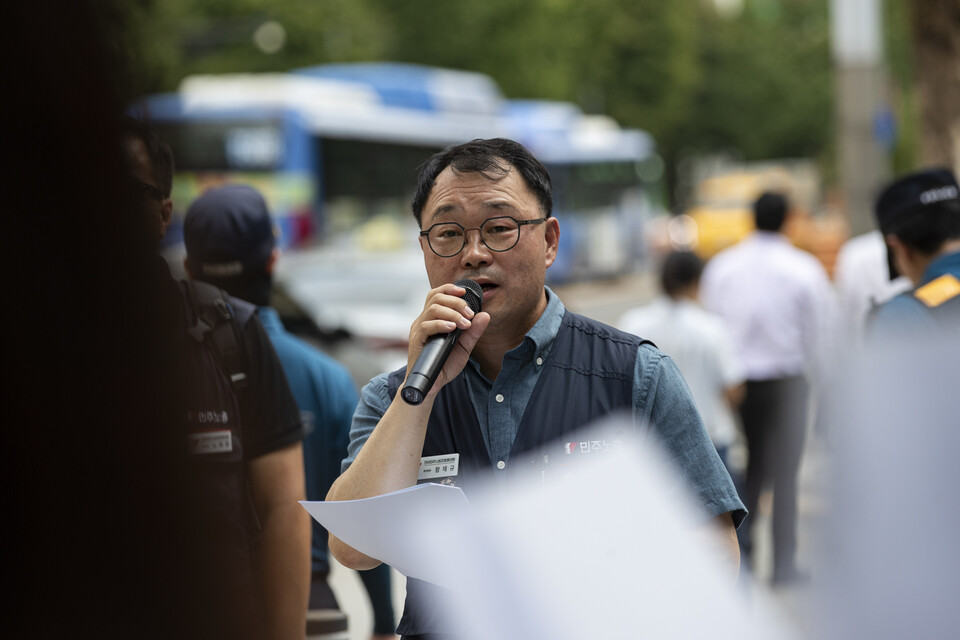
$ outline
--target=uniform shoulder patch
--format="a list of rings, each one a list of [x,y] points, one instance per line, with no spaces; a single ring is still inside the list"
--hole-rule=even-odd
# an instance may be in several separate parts
[[[928,307],[936,307],[953,298],[960,295],[960,279],[950,274],[945,274],[920,287],[914,292],[914,296]]]

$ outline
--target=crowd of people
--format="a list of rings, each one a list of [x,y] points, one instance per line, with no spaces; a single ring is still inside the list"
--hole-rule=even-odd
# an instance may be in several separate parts
[[[791,210],[784,194],[764,193],[754,205],[756,232],[705,263],[689,251],[672,254],[662,263],[662,298],[623,317],[617,329],[569,310],[545,281],[560,245],[561,221],[553,215],[550,175],[524,146],[504,138],[451,146],[427,159],[417,178],[412,206],[431,290],[411,326],[407,367],[375,376],[358,393],[345,367],[287,331],[270,301],[279,254],[270,212],[262,195],[247,185],[227,185],[209,190],[188,205],[184,226],[186,280],[176,280],[155,248],[171,222],[174,158],[162,140],[141,121],[95,117],[110,139],[91,138],[86,148],[98,160],[85,167],[68,146],[56,161],[70,189],[33,194],[50,208],[70,209],[59,194],[84,192],[65,169],[87,168],[89,186],[114,214],[69,239],[96,238],[91,257],[75,258],[60,242],[36,253],[43,282],[115,273],[115,289],[82,288],[39,298],[28,310],[29,332],[13,352],[23,369],[12,398],[23,403],[42,363],[59,362],[67,382],[58,393],[84,428],[101,419],[101,430],[45,442],[38,431],[25,434],[29,450],[56,460],[48,476],[10,506],[25,535],[56,553],[16,558],[10,569],[30,597],[58,583],[69,616],[46,616],[29,596],[10,629],[40,637],[90,623],[109,635],[304,638],[309,610],[336,610],[341,606],[329,583],[330,555],[361,574],[374,611],[373,638],[457,638],[464,630],[432,608],[438,586],[409,578],[400,622],[393,611],[389,567],[323,530],[297,503],[301,500],[345,500],[376,496],[420,483],[422,459],[455,455],[458,462],[442,480],[469,493],[488,478],[504,484],[523,475],[530,453],[608,415],[628,415],[633,429],[653,437],[700,509],[699,526],[727,562],[729,583],[752,569],[756,518],[765,489],[773,489],[773,584],[797,584],[811,579],[797,559],[797,475],[814,405],[830,403],[837,358],[856,342],[867,346],[925,340],[954,342],[960,325],[960,193],[954,173],[935,168],[900,177],[878,194],[875,232],[842,255],[834,286],[816,260],[791,246],[780,231]],[[397,393],[431,337],[456,331],[459,337],[423,401],[413,405]],[[459,279],[472,279],[484,293],[480,312],[467,305]],[[50,497],[69,496],[55,516],[30,501],[48,490]],[[49,408],[35,402],[28,407],[44,426]],[[741,441],[746,451],[744,467],[731,454]],[[837,290],[850,299],[850,315],[836,300]],[[62,518],[81,529],[63,537]],[[53,123],[50,140],[70,138]],[[76,316],[66,329],[60,318]]]
[[[783,193],[765,192],[753,204],[755,230],[742,241],[712,257],[705,267],[691,250],[675,250],[661,260],[661,297],[649,305],[624,313],[617,326],[651,339],[678,363],[708,424],[715,419],[726,425],[726,412],[739,413],[739,429],[715,428],[709,432],[724,459],[738,436],[746,453],[745,469],[731,468],[747,509],[756,515],[762,492],[772,495],[772,581],[773,585],[809,582],[809,572],[797,566],[798,474],[807,433],[825,429],[837,404],[849,399],[836,396],[837,372],[862,350],[876,349],[882,340],[897,340],[900,345],[930,340],[945,346],[960,330],[960,283],[957,279],[960,256],[960,205],[956,176],[949,169],[931,168],[891,180],[876,199],[876,230],[849,240],[840,250],[832,283],[820,263],[811,255],[794,247],[782,232],[791,208]],[[753,563],[754,516],[737,531],[746,568]]]
[[[189,205],[184,221],[186,281],[176,282],[159,256],[154,269],[171,333],[164,338],[183,364],[183,435],[189,443],[185,466],[195,487],[190,513],[210,535],[195,541],[202,610],[219,612],[202,620],[237,637],[303,638],[306,611],[340,608],[330,584],[328,550],[345,566],[360,571],[374,607],[374,638],[459,638],[467,631],[437,610],[442,589],[411,577],[399,626],[392,611],[389,567],[311,523],[297,503],[301,499],[334,501],[369,498],[423,482],[422,462],[440,455],[457,459],[441,482],[469,491],[488,477],[508,483],[532,452],[606,416],[627,411],[638,431],[654,435],[703,511],[703,529],[728,557],[732,579],[753,566],[756,515],[765,491],[772,491],[772,585],[806,583],[811,575],[797,563],[798,473],[815,403],[828,401],[841,337],[853,331],[869,340],[957,330],[960,299],[960,199],[954,174],[944,170],[921,171],[894,182],[877,199],[877,222],[889,255],[889,280],[902,273],[912,285],[880,306],[855,305],[856,319],[842,317],[836,291],[851,292],[858,277],[881,280],[878,274],[840,272],[838,290],[815,257],[794,247],[782,232],[791,207],[784,193],[764,192],[754,203],[755,232],[705,262],[689,251],[672,252],[661,264],[662,298],[624,315],[617,329],[570,311],[544,280],[559,247],[560,221],[553,216],[550,177],[543,165],[522,145],[502,138],[449,146],[422,165],[412,205],[431,291],[411,328],[407,366],[375,377],[358,394],[345,367],[288,332],[270,302],[279,251],[268,205],[256,189],[235,183],[209,189]],[[123,134],[127,187],[157,241],[171,220],[173,159],[168,147],[140,121],[125,119]],[[431,338],[457,330],[460,335],[421,403],[398,394]],[[467,304],[462,279],[474,280],[482,292],[482,310]],[[745,468],[730,463],[731,449],[740,441],[745,448]],[[869,295],[889,295],[895,290],[885,284]]]
[[[155,251],[171,219],[174,158],[148,127],[119,117],[120,101],[111,73],[122,67],[114,43],[103,37],[106,17],[82,1],[59,5],[56,18],[17,3],[10,8],[32,64],[12,63],[5,150],[14,161],[3,174],[11,252],[5,252],[12,326],[4,401],[8,534],[5,570],[12,593],[5,629],[10,637],[304,638],[308,610],[339,606],[328,585],[329,553],[364,575],[375,611],[374,635],[438,639],[461,631],[430,608],[432,585],[411,580],[399,628],[389,605],[389,570],[367,555],[314,526],[297,500],[361,498],[415,485],[422,457],[457,453],[460,469],[443,480],[469,491],[485,478],[508,479],[525,464],[526,453],[599,417],[622,411],[663,446],[701,510],[700,526],[730,560],[729,583],[756,550],[751,530],[765,486],[773,482],[775,583],[809,580],[796,555],[796,476],[810,401],[830,403],[834,368],[829,359],[860,342],[888,356],[862,375],[866,389],[847,429],[835,431],[861,458],[854,477],[836,478],[844,515],[861,505],[861,517],[842,529],[840,562],[850,569],[831,602],[840,618],[829,637],[950,637],[956,630],[956,503],[939,495],[955,467],[957,399],[953,381],[960,324],[960,192],[954,172],[932,168],[897,178],[877,196],[877,230],[841,255],[835,283],[854,311],[830,321],[830,291],[820,267],[788,246],[779,231],[790,205],[777,193],[756,201],[757,232],[704,266],[690,254],[668,258],[663,269],[664,297],[650,310],[625,317],[619,330],[568,310],[544,279],[557,254],[562,223],[553,213],[549,173],[524,147],[504,139],[457,145],[428,159],[418,178],[413,206],[431,292],[411,326],[408,369],[433,334],[462,331],[425,401],[411,406],[398,397],[407,369],[377,375],[358,394],[340,366],[287,333],[268,303],[277,251],[263,197],[245,186],[224,187],[188,204],[186,281],[177,281]],[[474,312],[461,297],[460,278],[471,278],[483,289],[482,311]],[[728,453],[739,437],[746,441],[746,469],[733,464]],[[628,626],[644,616],[639,608],[624,613]],[[883,419],[895,419],[895,429],[878,434]]]
[[[338,474],[341,460],[346,456],[348,437],[357,395],[351,375],[344,366],[322,351],[290,333],[285,328],[277,311],[270,306],[274,269],[280,254],[272,218],[262,194],[247,185],[226,185],[208,190],[190,204],[184,219],[185,271],[191,278],[208,283],[240,299],[256,305],[256,313],[276,353],[293,396],[304,428],[303,448],[303,467],[306,475],[305,496],[306,500],[322,500]],[[328,581],[330,570],[327,549],[327,531],[314,520],[312,527],[310,558],[309,610],[320,611],[340,610],[340,605]],[[375,640],[394,636],[395,627],[389,567],[385,565],[359,574],[371,600],[374,621],[373,636]]]

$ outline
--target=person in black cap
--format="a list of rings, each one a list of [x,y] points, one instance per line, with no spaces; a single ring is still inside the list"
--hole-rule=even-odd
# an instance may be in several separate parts
[[[899,274],[909,277],[915,288],[894,298],[874,311],[871,321],[871,334],[906,333],[918,336],[938,335],[930,330],[945,329],[955,333],[960,331],[960,189],[955,175],[947,169],[935,168],[921,171],[902,177],[891,184],[880,194],[875,209],[878,225],[885,238],[891,279]]]
[[[187,255],[183,265],[190,276],[221,288],[232,295],[257,305],[257,313],[277,353],[308,432],[303,448],[307,500],[322,500],[339,473],[341,461],[346,457],[350,426],[358,395],[349,371],[334,359],[287,332],[277,311],[269,305],[273,284],[273,273],[279,254],[273,222],[264,198],[256,189],[246,185],[231,184],[206,191],[190,205],[184,221],[184,238]],[[373,639],[394,638],[395,621],[391,597],[390,566],[382,565],[359,573],[369,594],[374,616]],[[318,522],[313,521],[311,560],[312,575],[309,603],[310,610],[339,609],[339,604],[327,581],[330,569],[327,545],[328,533]]]
[[[177,363],[175,376],[160,390],[144,390],[145,394],[162,394],[182,421],[167,428],[184,431],[177,435],[183,477],[188,478],[189,495],[184,497],[185,527],[181,535],[190,538],[189,552],[194,599],[184,605],[196,610],[201,627],[191,630],[190,636],[245,638],[304,638],[308,590],[309,518],[297,501],[305,498],[301,446],[305,431],[279,361],[252,306],[232,298],[218,299],[229,320],[222,328],[235,331],[234,353],[240,355],[243,376],[227,377],[222,352],[215,348],[194,294],[198,290],[174,279],[161,256],[154,256],[151,286],[158,292],[157,309],[163,332],[154,339],[165,346],[167,359]],[[138,210],[130,213],[149,220],[153,245],[157,246],[170,221],[173,158],[168,146],[143,122],[125,117],[121,134],[126,165],[124,185],[137,195]]]

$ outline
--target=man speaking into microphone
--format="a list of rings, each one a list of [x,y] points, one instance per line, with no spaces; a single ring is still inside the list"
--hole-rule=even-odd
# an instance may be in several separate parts
[[[712,520],[703,526],[717,528],[733,560],[739,559],[735,530],[746,513],[731,480],[708,437],[685,382],[673,362],[648,342],[569,311],[545,284],[546,271],[557,257],[560,223],[552,215],[551,181],[545,167],[518,142],[491,138],[449,147],[431,157],[421,169],[411,209],[420,227],[420,242],[431,290],[410,331],[408,366],[376,377],[365,386],[353,421],[348,457],[326,499],[345,500],[377,496],[427,481],[452,483],[468,492],[475,479],[510,473],[511,464],[525,460],[524,454],[609,414],[630,411],[639,429],[653,430]],[[408,578],[406,606],[397,632],[405,638],[449,638],[452,631],[429,607],[431,584]],[[460,331],[433,383],[420,400],[417,393],[402,394],[417,367],[422,349],[438,335]],[[355,569],[368,569],[380,563],[331,536],[329,549],[342,564]],[[469,283],[453,284],[470,279],[482,289],[482,310],[475,312],[470,305]],[[448,471],[433,476],[434,463],[442,459]]]

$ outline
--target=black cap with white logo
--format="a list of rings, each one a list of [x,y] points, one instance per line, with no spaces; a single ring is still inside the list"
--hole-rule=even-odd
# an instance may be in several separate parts
[[[925,170],[902,177],[890,185],[880,195],[875,206],[875,213],[880,230],[884,233],[891,223],[907,215],[921,214],[926,210],[943,202],[960,200],[960,187],[954,174],[950,170],[937,168]]]
[[[932,168],[903,176],[884,189],[877,200],[875,207],[875,214],[880,232],[887,235],[896,222],[906,217],[912,217],[938,210],[946,205],[953,207],[960,213],[960,188],[956,177],[952,171],[942,168]],[[891,280],[898,275],[891,252],[888,247],[888,265]]]

